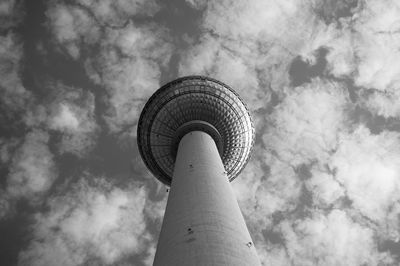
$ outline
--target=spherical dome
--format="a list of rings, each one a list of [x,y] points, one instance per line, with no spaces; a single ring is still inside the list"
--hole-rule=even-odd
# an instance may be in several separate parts
[[[167,185],[171,185],[177,148],[180,140],[188,131],[199,130],[204,131],[211,135],[215,141],[230,182],[238,175],[248,161],[254,140],[254,129],[250,115],[245,105],[236,93],[228,86],[214,79],[201,76],[188,76],[173,81],[163,86],[153,94],[144,107],[139,120],[137,131],[137,140],[140,153],[149,170],[161,181]]]

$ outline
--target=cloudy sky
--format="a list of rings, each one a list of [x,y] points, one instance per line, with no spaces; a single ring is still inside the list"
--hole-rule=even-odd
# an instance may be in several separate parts
[[[150,95],[163,84],[178,77],[191,74],[205,75],[218,79],[234,88],[248,104],[255,122],[256,140],[251,160],[241,175],[232,184],[260,257],[264,265],[400,265],[400,2],[396,0],[227,0],[212,1],[190,0],[52,0],[18,1],[0,0],[0,265],[151,265],[167,198],[166,187],[152,177],[141,160],[136,143],[136,126],[141,109]]]

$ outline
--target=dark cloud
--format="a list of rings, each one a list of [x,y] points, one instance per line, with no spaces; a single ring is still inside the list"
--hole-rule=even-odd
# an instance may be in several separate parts
[[[275,232],[271,230],[263,230],[263,232],[264,238],[272,244],[277,245],[275,244],[280,244],[284,243],[284,241],[283,237],[279,232]]]
[[[394,255],[394,256],[398,258],[400,253],[400,242],[398,241],[387,240],[378,246],[379,250],[384,251],[388,251]]]
[[[360,1],[356,0],[324,0],[316,3],[316,8],[315,12],[328,24],[333,22],[337,22],[341,18],[351,17],[354,13],[355,9]]]
[[[291,80],[291,84],[296,87],[301,85],[305,83],[310,83],[311,79],[323,75],[327,64],[326,56],[329,52],[328,49],[321,47],[315,53],[315,61],[313,64],[302,59],[301,56],[296,57],[292,62],[289,69],[289,75]]]
[[[312,175],[311,171],[312,165],[311,165],[302,164],[297,167],[296,167],[295,171],[301,180],[306,180],[312,177]]]

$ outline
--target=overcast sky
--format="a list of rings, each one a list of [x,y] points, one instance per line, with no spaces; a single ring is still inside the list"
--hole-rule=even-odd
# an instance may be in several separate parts
[[[0,0],[0,265],[151,265],[167,198],[166,188],[149,173],[141,159],[136,144],[136,128],[140,111],[151,94],[163,84],[178,77],[191,74],[205,75],[218,79],[234,88],[248,105],[256,126],[256,141],[252,157],[244,171],[232,184],[263,265],[400,265],[400,2],[396,0],[222,0],[215,1],[187,0],[132,0],[18,1]]]

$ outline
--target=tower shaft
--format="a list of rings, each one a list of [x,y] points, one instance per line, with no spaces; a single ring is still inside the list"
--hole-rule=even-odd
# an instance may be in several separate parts
[[[215,143],[211,136],[201,131],[193,131],[184,135],[179,144],[170,191],[154,262],[154,266],[207,265],[245,265],[254,266],[261,265],[254,246],[230,184],[219,153]]]

